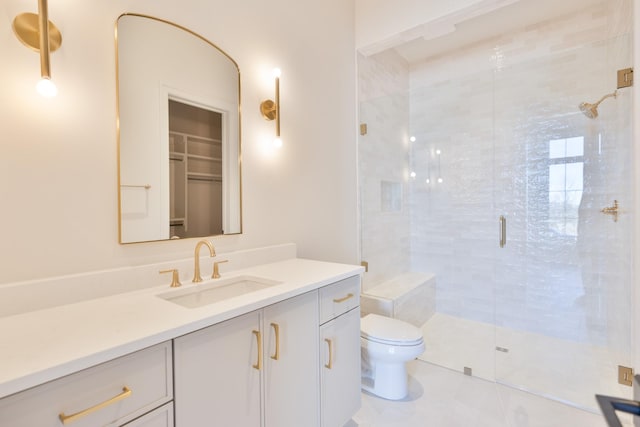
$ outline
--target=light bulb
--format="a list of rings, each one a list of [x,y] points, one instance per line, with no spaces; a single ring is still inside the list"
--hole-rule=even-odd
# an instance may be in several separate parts
[[[443,181],[443,179],[442,178],[438,178],[437,181],[438,183],[442,183]]]
[[[43,77],[36,85],[37,92],[42,96],[48,98],[55,97],[58,92],[56,85],[47,77]]]
[[[412,136],[408,139],[412,142],[415,142],[416,141],[416,137],[415,136]]]
[[[273,73],[274,77],[278,78],[281,77],[281,69],[279,68],[274,68]]]
[[[411,178],[415,178],[416,177],[416,173],[412,171],[410,174]]]
[[[428,177],[425,182],[428,184],[430,183],[430,179]]]
[[[441,154],[441,150],[437,149],[439,150],[436,150],[436,154],[439,155]]]
[[[281,139],[281,138],[278,137],[273,140],[273,146],[278,149],[282,147],[283,143]]]

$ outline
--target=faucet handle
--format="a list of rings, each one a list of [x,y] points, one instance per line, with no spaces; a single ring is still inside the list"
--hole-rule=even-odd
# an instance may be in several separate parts
[[[213,273],[211,277],[215,279],[220,278],[221,276],[219,272],[219,264],[228,262],[228,260],[223,260],[215,262],[214,261],[213,269]]]
[[[180,283],[179,277],[179,273],[178,269],[169,269],[167,270],[162,270],[158,272],[161,274],[168,273],[172,273],[172,281],[170,285],[170,287],[179,287],[183,284]]]

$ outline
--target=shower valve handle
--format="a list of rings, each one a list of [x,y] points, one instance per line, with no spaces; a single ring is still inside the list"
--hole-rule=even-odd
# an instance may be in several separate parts
[[[618,200],[614,200],[613,206],[603,208],[601,211],[602,213],[613,216],[613,221],[617,223],[619,212],[619,205]]]

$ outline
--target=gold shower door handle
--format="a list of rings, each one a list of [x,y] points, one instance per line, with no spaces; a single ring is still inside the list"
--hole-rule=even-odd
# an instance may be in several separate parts
[[[279,336],[279,325],[275,323],[271,323],[270,326],[274,329],[275,335],[275,351],[274,355],[270,356],[272,360],[279,360],[280,341]]]
[[[262,368],[262,342],[261,335],[260,331],[254,330],[253,331],[252,330],[253,334],[256,338],[257,340],[257,351],[258,355],[256,364],[252,365],[253,368],[257,370],[261,370]]]
[[[507,240],[507,232],[506,219],[502,214],[499,218],[499,242],[500,248],[504,248],[506,246]]]
[[[131,396],[132,392],[127,386],[124,386],[121,393],[101,403],[95,405],[91,407],[70,415],[65,415],[64,413],[60,413],[59,416],[60,421],[65,425],[75,421],[94,412],[106,407]]]
[[[329,360],[327,364],[323,365],[328,369],[332,369],[333,365],[333,344],[331,339],[326,338],[325,341],[328,345],[329,356]]]

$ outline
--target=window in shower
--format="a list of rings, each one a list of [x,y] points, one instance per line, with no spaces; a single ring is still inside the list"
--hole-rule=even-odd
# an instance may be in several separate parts
[[[583,191],[584,137],[580,136],[572,138],[549,140],[549,228],[557,234],[572,237],[577,237],[579,209]]]

